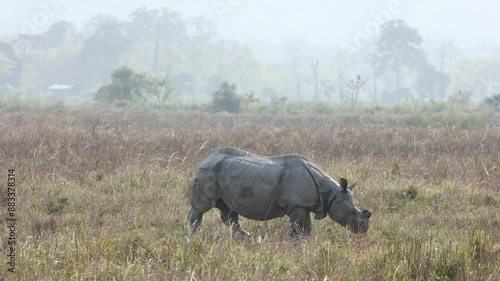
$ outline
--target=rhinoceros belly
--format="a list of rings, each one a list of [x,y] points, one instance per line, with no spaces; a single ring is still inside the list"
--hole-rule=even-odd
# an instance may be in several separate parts
[[[221,190],[221,198],[229,207],[237,213],[247,218],[257,220],[266,220],[278,217],[284,215],[284,210],[278,205],[277,198],[279,182],[283,171],[283,166],[268,159],[254,159],[252,158],[239,157],[224,160],[221,169],[218,174],[219,186]]]

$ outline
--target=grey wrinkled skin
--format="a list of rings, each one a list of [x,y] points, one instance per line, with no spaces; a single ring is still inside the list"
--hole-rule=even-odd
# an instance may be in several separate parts
[[[202,221],[203,214],[214,207],[220,209],[222,222],[233,229],[237,234],[250,235],[239,225],[238,215],[251,219],[263,221],[287,215],[292,225],[291,232],[292,238],[311,234],[311,212],[315,214],[315,219],[322,219],[328,216],[342,226],[347,228],[354,233],[367,233],[371,212],[367,210],[362,211],[356,206],[352,193],[355,183],[348,186],[347,180],[342,177],[339,183],[332,179],[304,157],[297,155],[290,155],[270,157],[259,156],[236,148],[219,148],[210,153],[200,165],[192,182],[190,203],[192,207],[189,212],[188,219],[190,233],[197,232]]]

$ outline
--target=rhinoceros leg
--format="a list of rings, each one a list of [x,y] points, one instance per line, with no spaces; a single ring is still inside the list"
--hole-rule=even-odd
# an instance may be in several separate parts
[[[215,197],[216,184],[211,181],[205,179],[208,178],[203,175],[198,177],[204,180],[201,180],[197,178],[192,182],[192,189],[190,201],[192,207],[188,215],[189,231],[191,234],[197,232],[199,228],[202,221],[203,214],[213,208],[215,200],[211,199]]]
[[[292,226],[291,229],[291,238],[299,238],[302,236],[306,236],[310,235],[312,227],[311,224],[311,218],[309,212],[306,208],[296,207],[288,214]]]
[[[237,233],[241,234],[245,236],[249,236],[250,234],[242,228],[240,224],[239,223],[239,217],[237,213],[233,211],[227,206],[223,200],[219,199],[217,202],[215,207],[219,209],[221,212],[221,219],[224,224],[231,227],[235,233]]]
[[[196,233],[199,229],[201,222],[202,222],[203,212],[197,211],[196,209],[192,208],[191,209],[188,214],[189,232],[191,234]]]
[[[211,209],[212,209],[213,205],[212,200],[204,195],[203,193],[199,192],[193,192],[191,199],[191,209],[188,215],[189,231],[191,234],[197,232],[199,228],[202,221],[203,214]]]

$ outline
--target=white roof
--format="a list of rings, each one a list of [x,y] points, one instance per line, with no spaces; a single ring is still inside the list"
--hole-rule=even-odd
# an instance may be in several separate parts
[[[74,85],[55,84],[54,84],[47,89],[52,90],[64,90],[71,89],[75,87]]]

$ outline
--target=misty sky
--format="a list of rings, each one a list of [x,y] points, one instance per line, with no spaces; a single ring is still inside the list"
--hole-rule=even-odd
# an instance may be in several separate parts
[[[390,10],[397,13],[391,17],[405,19],[410,26],[416,27],[425,38],[436,40],[453,38],[459,47],[466,48],[485,43],[492,43],[500,46],[500,38],[495,27],[500,26],[500,18],[495,11],[500,11],[500,2],[489,0],[466,1],[442,0],[438,1],[424,0],[359,0],[350,2],[325,0],[305,1],[275,0],[271,1],[259,0],[182,0],[164,1],[156,0],[130,1],[110,0],[103,1],[91,0],[24,0],[18,1],[0,0],[1,21],[0,34],[19,33],[27,29],[28,25],[42,31],[55,21],[63,19],[79,23],[92,16],[101,13],[108,13],[124,19],[135,9],[143,5],[149,8],[170,7],[188,17],[203,15],[215,21],[222,36],[226,38],[244,41],[254,41],[279,42],[284,38],[294,38],[307,39],[310,44],[319,45],[338,45],[342,43],[352,44],[359,32],[371,28],[376,19],[377,15],[387,14]],[[48,13],[43,10],[42,3],[63,3],[52,7]],[[37,15],[41,22],[49,22],[44,24],[36,24]],[[234,6],[227,5],[232,2]]]

